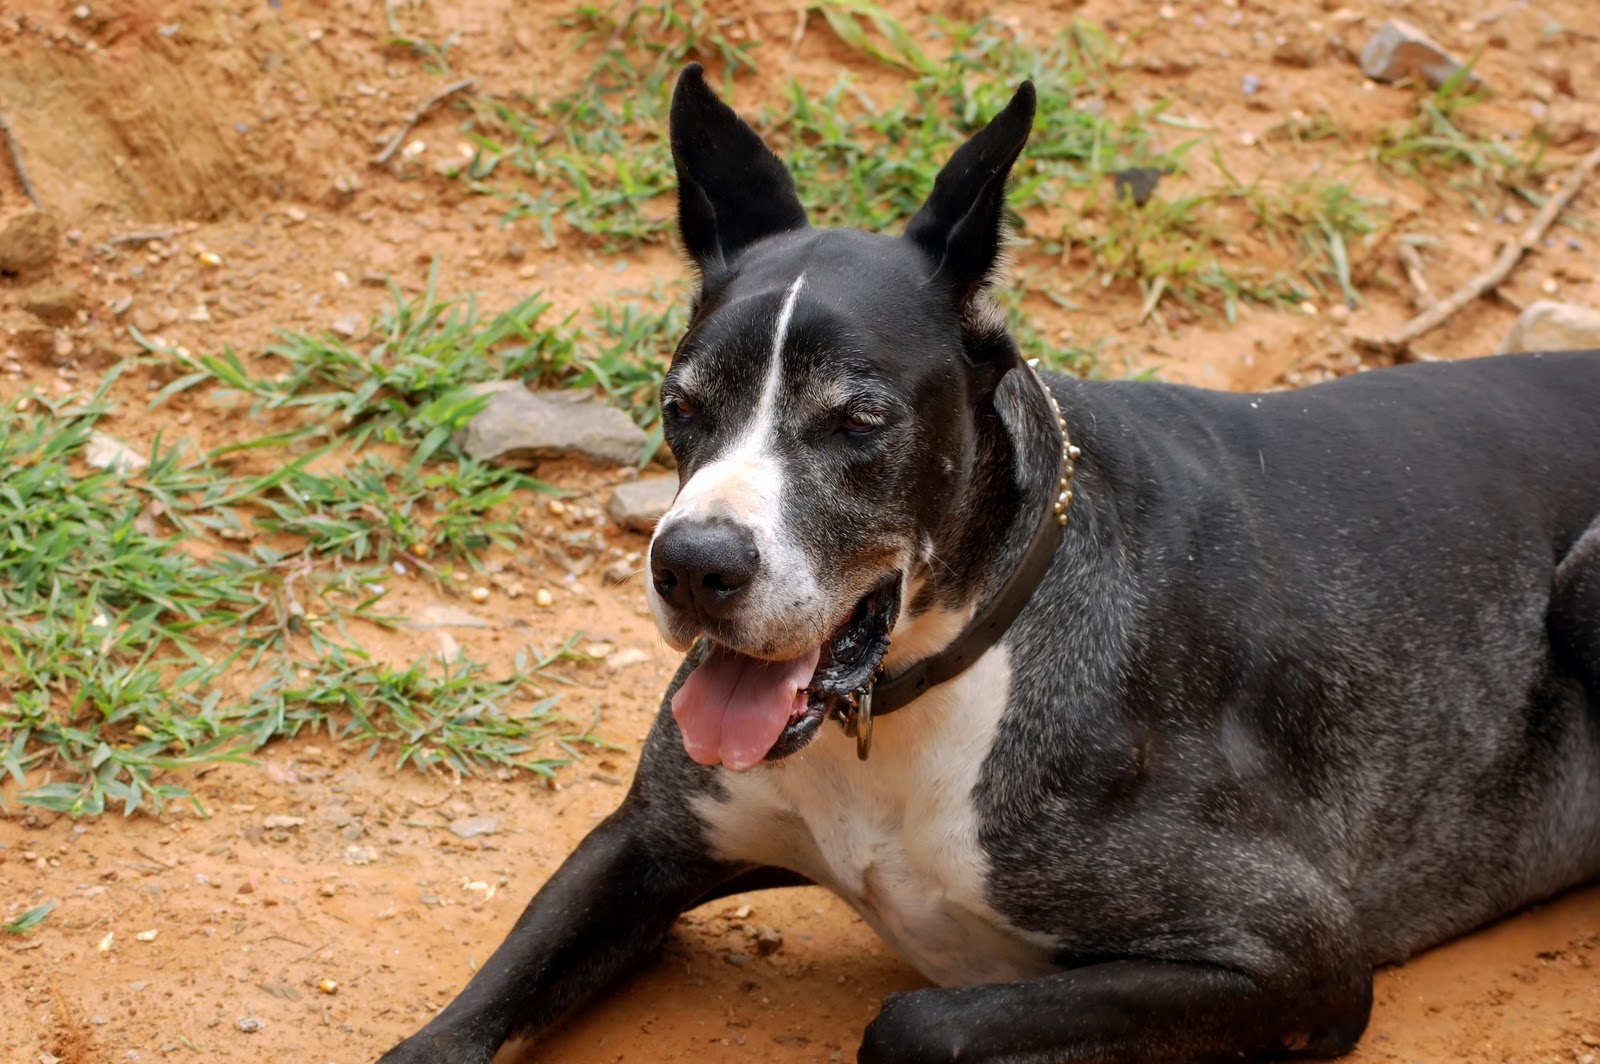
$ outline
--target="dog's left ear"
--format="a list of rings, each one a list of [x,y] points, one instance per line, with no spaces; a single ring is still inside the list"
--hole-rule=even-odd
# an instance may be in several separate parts
[[[907,226],[904,234],[938,263],[937,279],[947,286],[961,308],[965,309],[986,285],[1000,257],[1004,236],[1002,221],[1005,186],[1009,173],[1027,140],[1036,108],[1036,95],[1032,82],[1022,82],[1009,104],[955,154],[937,176],[931,195]]]
[[[673,93],[669,117],[670,141],[678,182],[679,235],[704,280],[710,280],[740,251],[763,237],[808,226],[808,220],[786,167],[760,136],[706,85],[700,64],[691,63],[681,72]]]

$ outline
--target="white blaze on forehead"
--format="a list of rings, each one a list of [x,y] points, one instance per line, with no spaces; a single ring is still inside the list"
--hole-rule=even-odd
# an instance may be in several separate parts
[[[771,509],[768,520],[776,521],[776,508],[781,491],[780,470],[773,448],[783,376],[782,352],[804,278],[802,272],[786,290],[778,314],[766,373],[751,417],[731,447],[701,469],[683,487],[672,511],[703,511],[714,502],[727,511],[762,524],[758,511]]]
[[[782,381],[782,353],[798,296],[806,277],[802,272],[786,291],[778,316],[767,373],[753,418],[740,443],[728,457],[742,456],[746,452],[762,453],[770,449],[770,438],[775,424],[778,394]]]
[[[794,536],[795,530],[783,521],[784,472],[775,441],[783,376],[783,351],[804,277],[802,272],[785,291],[779,310],[765,374],[750,418],[729,448],[694,473],[658,525],[656,535],[680,521],[715,517],[734,520],[753,535],[761,560],[760,575],[747,592],[747,606],[740,625],[748,636],[748,645],[767,644],[798,650],[795,618],[822,611],[825,599],[814,569]],[[654,609],[661,610],[652,587],[649,596]],[[816,622],[823,629],[835,619]],[[817,633],[805,632],[805,640]]]

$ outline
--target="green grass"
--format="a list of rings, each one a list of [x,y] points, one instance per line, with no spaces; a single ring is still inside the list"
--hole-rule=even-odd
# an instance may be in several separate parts
[[[482,766],[514,766],[546,776],[593,738],[561,717],[542,689],[557,681],[547,670],[572,644],[495,677],[470,660],[397,667],[368,658],[350,631],[351,623],[387,624],[382,597],[396,561],[445,583],[457,566],[477,566],[486,548],[522,546],[523,532],[512,518],[518,496],[549,489],[525,474],[472,461],[457,451],[452,433],[477,407],[471,384],[506,377],[600,387],[642,412],[681,317],[615,307],[586,332],[566,321],[544,324],[550,307],[533,297],[494,317],[480,314],[473,300],[439,300],[432,284],[416,299],[397,293],[360,348],[328,336],[288,334],[257,356],[198,356],[145,341],[145,361],[180,371],[150,402],[159,407],[196,388],[239,404],[244,419],[282,424],[277,431],[196,455],[157,440],[139,473],[87,470],[82,459],[93,433],[117,408],[112,398],[122,367],[106,377],[96,395],[45,405],[36,397],[0,409],[0,773],[15,779],[23,803],[78,815],[134,811],[196,796],[164,778],[171,771],[245,757],[270,739],[321,729],[338,738],[398,749],[397,764],[465,773]],[[233,462],[266,457],[268,473],[235,473]]]
[[[48,902],[24,912],[14,920],[0,925],[0,931],[13,934],[24,935],[29,933],[38,928],[56,907],[57,903],[53,902]]]
[[[1055,38],[1039,43],[1001,22],[939,23],[926,48],[880,7],[857,0],[818,0],[808,7],[839,40],[892,82],[870,91],[847,71],[826,83],[789,82],[762,106],[752,99],[756,68],[751,42],[731,42],[719,21],[697,0],[658,0],[654,3],[580,7],[570,23],[582,39],[573,56],[591,71],[573,91],[476,96],[465,131],[477,153],[460,174],[475,191],[505,200],[508,220],[535,218],[552,247],[566,231],[604,250],[624,251],[669,239],[672,228],[672,166],[665,138],[670,87],[685,61],[711,63],[736,105],[785,158],[817,223],[893,231],[915,212],[952,149],[1000,109],[1023,77],[1035,81],[1043,102],[1010,195],[1022,256],[1038,252],[1062,261],[1058,286],[1132,284],[1157,302],[1166,294],[1233,312],[1239,301],[1296,302],[1349,281],[1349,246],[1376,228],[1370,214],[1280,211],[1251,223],[1279,242],[1302,247],[1288,269],[1269,270],[1222,254],[1231,222],[1216,209],[1239,198],[1230,184],[1159,194],[1141,207],[1110,194],[1110,175],[1129,167],[1159,167],[1183,181],[1187,156],[1210,136],[1158,104],[1139,110],[1115,105],[1125,92],[1120,53],[1102,31],[1086,22],[1069,23]],[[1082,370],[1081,358],[1052,360]]]
[[[1544,145],[1536,140],[1528,142],[1520,152],[1505,141],[1473,130],[1470,109],[1487,98],[1487,91],[1473,81],[1470,65],[1463,67],[1432,92],[1419,96],[1416,115],[1382,131],[1370,155],[1374,163],[1387,173],[1430,184],[1444,183],[1446,188],[1467,197],[1484,212],[1488,210],[1483,196],[1509,189],[1533,203],[1538,201],[1528,190],[1536,185],[1543,161]]]

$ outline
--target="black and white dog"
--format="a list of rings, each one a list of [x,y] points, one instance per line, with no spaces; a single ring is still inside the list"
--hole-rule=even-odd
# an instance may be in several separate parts
[[[647,743],[628,799],[576,849],[457,999],[382,1061],[482,1064],[508,1039],[535,1034],[656,949],[681,911],[732,892],[808,881],[830,887],[937,987],[892,996],[866,1031],[860,1062],[1238,1061],[1294,1052],[1330,1057],[1352,1049],[1368,1021],[1373,969],[1600,874],[1600,353],[1526,355],[1379,371],[1293,392],[1244,396],[1148,383],[1088,383],[1030,369],[988,300],[1003,242],[1003,190],[1035,112],[1030,84],[950,161],[902,237],[811,228],[781,160],[687,68],[670,110],[681,235],[701,278],[691,323],[662,387],[662,413],[682,488],[651,543],[649,600],[666,639],[689,652]]]

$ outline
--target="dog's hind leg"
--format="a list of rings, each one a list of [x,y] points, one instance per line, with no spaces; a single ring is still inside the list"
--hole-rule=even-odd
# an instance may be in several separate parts
[[[1258,1061],[1296,1051],[1324,1058],[1350,1051],[1365,1028],[1371,1005],[1371,970],[1359,964],[1332,982],[1274,988],[1245,972],[1215,965],[1132,958],[1087,966],[1025,982],[924,990],[892,995],[867,1030],[858,1064],[942,1064],[949,1061],[1000,1064],[1142,1064]]]
[[[1592,704],[1600,708],[1600,518],[1598,516],[1558,564],[1548,622],[1551,640],[1557,651],[1571,663],[1589,691]]]
[[[1230,871],[1181,896],[1166,896],[1173,922],[1130,946],[1136,950],[1025,981],[920,990],[890,996],[867,1030],[858,1064],[1088,1064],[1151,1064],[1258,1061],[1292,1052],[1330,1058],[1352,1050],[1367,1025],[1372,1001],[1372,968],[1347,897],[1284,849],[1268,848],[1253,852],[1238,840],[1226,849]]]

